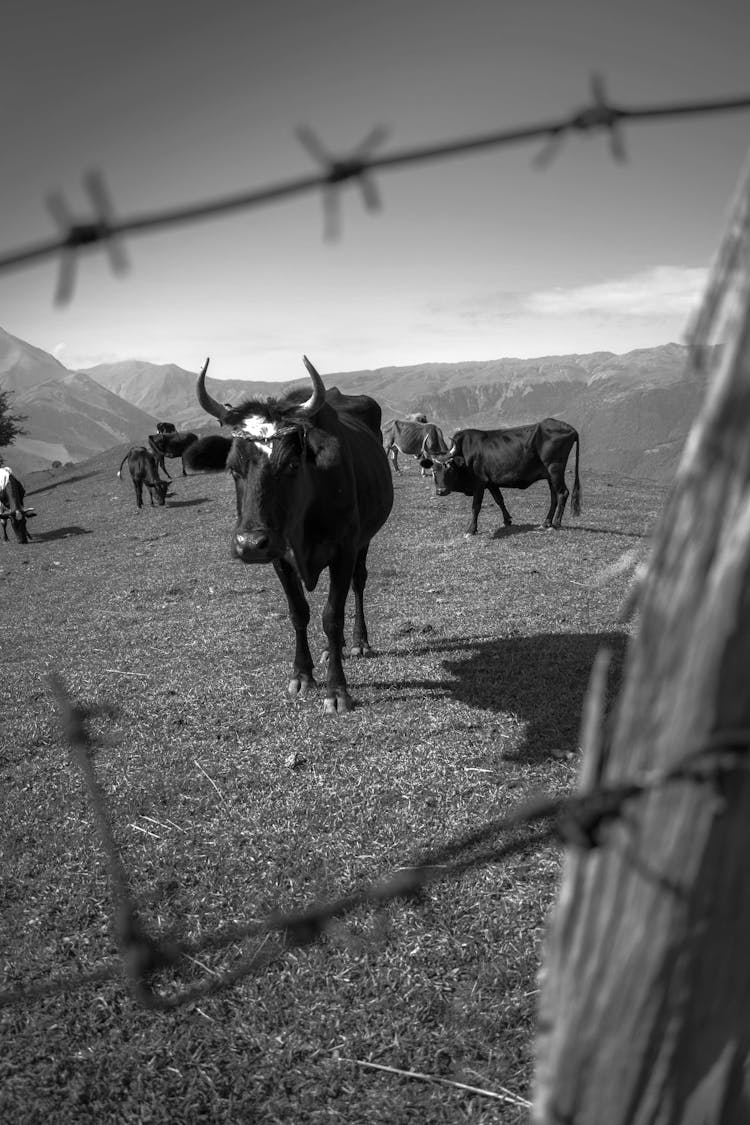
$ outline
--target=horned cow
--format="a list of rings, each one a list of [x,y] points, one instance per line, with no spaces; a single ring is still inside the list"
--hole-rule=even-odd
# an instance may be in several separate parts
[[[471,520],[466,535],[475,535],[485,490],[489,490],[501,510],[506,526],[512,522],[501,493],[501,487],[525,489],[535,482],[546,480],[550,491],[550,507],[544,522],[545,527],[559,530],[569,493],[565,480],[565,470],[572,447],[576,447],[574,486],[571,496],[571,510],[574,515],[580,514],[579,435],[571,425],[553,418],[548,418],[538,423],[510,428],[486,431],[475,429],[460,430],[452,436],[450,452],[435,459],[433,470],[436,494],[443,497],[451,492],[460,492],[473,497]]]
[[[233,437],[216,434],[196,440],[184,454],[190,469],[197,471],[230,470],[235,482],[237,520],[232,539],[233,554],[244,563],[272,564],[283,588],[296,638],[290,694],[304,697],[315,684],[308,634],[310,611],[303,589],[314,590],[324,569],[329,570],[329,591],[322,617],[328,652],[324,713],[348,712],[353,706],[342,664],[345,604],[351,584],[355,602],[352,655],[371,654],[364,612],[363,596],[368,574],[366,564],[370,541],[386,521],[394,501],[391,475],[381,443],[381,409],[370,396],[348,396],[334,387],[327,390],[316,368],[303,356],[312,386],[312,394],[295,389],[282,398],[253,399],[229,410],[211,396],[205,386],[208,359],[198,379],[197,392],[200,405],[223,425],[233,427]]]

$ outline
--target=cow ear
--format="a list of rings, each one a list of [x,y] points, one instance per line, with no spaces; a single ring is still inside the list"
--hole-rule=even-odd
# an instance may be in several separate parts
[[[185,463],[193,472],[216,472],[224,470],[233,443],[232,439],[219,435],[209,435],[190,444],[184,454]]]
[[[306,432],[306,446],[315,462],[316,467],[321,470],[327,470],[338,466],[341,461],[341,449],[339,440],[335,437],[318,428],[313,427]]]

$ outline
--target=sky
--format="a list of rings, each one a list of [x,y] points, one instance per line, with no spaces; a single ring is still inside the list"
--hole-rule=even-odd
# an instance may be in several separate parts
[[[352,184],[341,191],[341,237],[324,241],[321,199],[316,193],[163,231],[133,234],[124,242],[131,268],[124,277],[114,277],[101,250],[81,254],[72,303],[54,306],[57,263],[51,260],[0,273],[0,328],[52,353],[71,369],[134,358],[198,369],[209,355],[214,378],[277,379],[300,378],[304,352],[323,374],[395,365],[634,349],[681,339],[701,290],[750,141],[750,110],[726,114],[624,126],[628,162],[615,163],[604,135],[569,136],[544,170],[532,163],[544,143],[532,142],[375,174],[383,209],[370,213]],[[603,74],[610,99],[627,107],[750,94],[747,54],[750,6],[729,0],[708,4],[686,0],[346,0],[3,0],[3,65],[0,71],[0,255],[55,236],[46,197],[60,191],[77,219],[91,217],[82,177],[92,167],[103,173],[119,219],[214,199],[314,173],[318,169],[295,135],[298,125],[310,126],[331,153],[346,155],[377,125],[389,130],[379,154],[557,119],[587,105],[591,72]]]

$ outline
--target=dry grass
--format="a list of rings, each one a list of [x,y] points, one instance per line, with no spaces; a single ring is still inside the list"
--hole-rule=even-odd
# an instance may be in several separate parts
[[[664,497],[657,486],[588,477],[583,449],[584,516],[555,534],[535,528],[548,500],[542,485],[507,497],[517,525],[496,539],[497,508],[486,507],[477,539],[465,540],[467,498],[436,499],[413,466],[397,479],[395,513],[371,549],[367,606],[376,659],[347,663],[356,711],[339,719],[323,716],[321,700],[296,704],[285,696],[293,646],[283,598],[271,568],[246,568],[228,558],[233,486],[225,476],[177,479],[175,500],[165,508],[136,510],[131,484],[117,481],[115,452],[84,467],[26,482],[38,512],[32,545],[0,544],[4,616],[0,781],[6,802],[0,830],[3,878],[0,954],[5,986],[98,965],[113,953],[107,880],[87,801],[62,744],[46,677],[54,668],[78,700],[115,705],[116,719],[100,722],[96,766],[139,902],[152,928],[190,938],[282,908],[298,907],[386,874],[419,852],[507,810],[537,791],[564,792],[575,782],[580,707],[594,654],[603,642],[614,650],[614,692],[626,642],[615,615],[628,575],[596,580],[627,548],[642,548]],[[391,906],[378,917],[364,911],[331,929],[321,944],[280,954],[261,973],[219,997],[166,1016],[145,1012],[115,982],[0,1012],[0,1119],[16,1122],[173,1121],[514,1123],[527,1119],[523,1109],[454,1086],[420,1081],[358,1065],[359,1060],[527,1098],[532,1066],[536,979],[544,922],[555,892],[560,856],[554,849],[431,887],[422,905]],[[239,950],[207,955],[192,966],[193,980],[231,966]],[[325,589],[311,597],[317,628]]]

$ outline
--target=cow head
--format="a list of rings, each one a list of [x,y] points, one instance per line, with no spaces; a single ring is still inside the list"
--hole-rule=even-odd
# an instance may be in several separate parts
[[[452,450],[445,454],[433,454],[432,469],[436,496],[445,496],[452,492],[464,491],[463,483],[466,467],[463,458]]]
[[[164,506],[166,498],[170,497],[174,494],[170,490],[170,482],[159,480],[156,482],[148,485],[159,506]]]
[[[303,400],[299,390],[280,399],[252,400],[228,409],[208,394],[205,387],[206,362],[198,381],[198,399],[205,410],[233,429],[232,438],[212,434],[193,443],[185,453],[185,463],[194,471],[230,471],[235,481],[237,516],[232,552],[245,563],[267,563],[283,557],[291,546],[316,539],[331,516],[326,509],[336,502],[336,489],[321,487],[323,479],[340,468],[342,455],[340,441],[316,424],[322,411],[327,410],[323,380],[307,358],[303,357],[312,385],[312,394]]]

